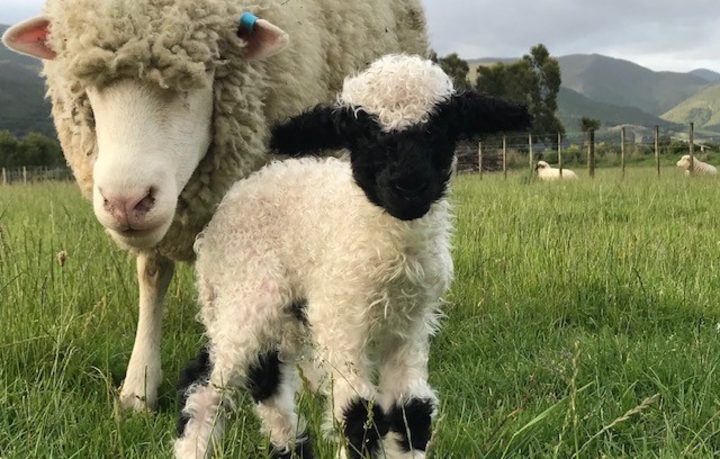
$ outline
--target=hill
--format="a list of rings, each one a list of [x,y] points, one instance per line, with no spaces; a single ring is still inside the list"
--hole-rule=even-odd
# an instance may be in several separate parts
[[[696,128],[712,131],[720,133],[720,82],[717,82],[689,98],[663,115],[663,119],[673,122],[686,124],[691,122],[695,123]]]
[[[55,136],[55,132],[50,117],[50,104],[45,99],[45,86],[44,81],[39,75],[41,65],[40,61],[14,53],[0,44],[0,108],[0,130],[9,130],[18,136],[33,131],[41,132],[48,135]],[[0,36],[9,26],[0,25]]]
[[[610,127],[620,125],[638,125],[650,127],[658,125],[664,128],[673,128],[678,127],[671,122],[645,112],[638,108],[602,103],[590,99],[569,88],[561,87],[558,97],[559,116],[567,131],[577,131],[581,117],[588,117],[602,121],[603,127]]]
[[[705,78],[694,74],[669,72],[657,72],[628,61],[593,54],[591,55],[570,55],[559,58],[562,72],[563,85],[595,101],[615,105],[636,107],[658,117],[695,94],[709,84]]]
[[[704,79],[709,82],[713,82],[720,81],[720,73],[711,70],[705,69],[697,69],[690,72],[689,73]]]

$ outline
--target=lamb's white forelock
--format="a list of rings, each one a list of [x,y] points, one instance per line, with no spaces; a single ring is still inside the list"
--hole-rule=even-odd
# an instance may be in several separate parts
[[[385,131],[400,131],[416,124],[427,122],[435,107],[453,95],[454,89],[452,81],[439,66],[427,60],[415,55],[390,54],[376,61],[367,69],[358,75],[345,79],[342,93],[338,97],[338,105],[350,106],[376,116]]]

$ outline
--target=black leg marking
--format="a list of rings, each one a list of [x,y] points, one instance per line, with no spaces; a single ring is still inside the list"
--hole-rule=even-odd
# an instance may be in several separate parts
[[[312,447],[312,443],[309,434],[307,433],[301,435],[297,441],[293,450],[273,451],[271,458],[274,459],[314,459],[315,457]]]
[[[195,359],[190,361],[184,369],[180,373],[176,387],[178,394],[178,401],[180,413],[177,425],[177,433],[178,437],[183,437],[186,426],[190,419],[183,411],[188,399],[188,389],[194,384],[204,382],[209,377],[210,369],[210,360],[207,348],[203,348]]]
[[[370,411],[371,402],[365,399],[357,399],[349,404],[344,411],[344,434],[348,441],[348,445],[349,449],[348,453],[350,459],[362,459],[368,456],[374,457],[374,454],[379,450],[380,442],[390,429],[382,409],[377,404],[373,404]]]
[[[255,402],[261,402],[275,395],[281,382],[279,354],[276,350],[259,356],[258,362],[250,367],[248,374],[247,388]]]
[[[301,323],[306,326],[309,326],[309,322],[307,316],[307,310],[308,302],[304,298],[300,300],[296,300],[291,306],[291,311],[294,317]]]
[[[407,452],[414,450],[418,450],[425,451],[432,433],[431,429],[432,417],[434,410],[434,403],[429,399],[420,399],[414,398],[402,405],[395,404],[389,414],[389,419],[390,429],[400,435],[400,445]]]

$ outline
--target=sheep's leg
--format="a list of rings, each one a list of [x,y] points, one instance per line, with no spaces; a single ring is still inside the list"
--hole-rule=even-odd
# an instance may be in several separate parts
[[[211,299],[212,304],[202,306],[210,344],[210,360],[213,366],[208,377],[190,385],[178,430],[179,437],[175,444],[175,454],[179,459],[212,457],[214,446],[222,441],[225,410],[221,407],[235,388],[245,386],[257,400],[276,401],[285,408],[289,401],[284,389],[280,388],[281,378],[286,371],[280,361],[276,349],[283,317],[282,312],[286,296],[273,281],[239,275],[239,285],[243,286],[241,291]],[[284,446],[294,443],[297,420],[295,416],[281,426],[280,421],[273,425],[269,432],[272,439],[288,437]],[[292,407],[289,411],[294,415]]]
[[[372,381],[369,361],[366,349],[368,330],[359,314],[354,314],[351,308],[346,309],[349,314],[339,314],[337,303],[331,306],[327,303],[313,305],[311,300],[311,308],[309,318],[320,364],[330,375],[331,379],[327,388],[330,392],[331,410],[333,424],[341,430],[345,438],[345,446],[340,454],[353,459],[376,457],[380,454],[381,442],[387,431],[387,426],[384,413],[376,400],[377,391]]]
[[[139,289],[139,316],[135,342],[120,395],[120,402],[123,407],[138,410],[152,409],[156,406],[157,398],[157,390],[161,382],[162,374],[160,353],[161,335],[161,326],[164,297],[174,273],[174,262],[158,254],[142,252],[137,256],[137,270]]]
[[[380,349],[380,380],[381,404],[388,417],[389,432],[384,442],[384,447],[387,457],[392,459],[403,458],[423,459],[432,433],[432,421],[437,409],[437,396],[428,383],[428,372],[429,328],[419,323],[415,332],[408,335],[388,338]]]

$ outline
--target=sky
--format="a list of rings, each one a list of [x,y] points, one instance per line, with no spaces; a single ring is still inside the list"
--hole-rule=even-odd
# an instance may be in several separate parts
[[[584,54],[597,53],[632,61],[655,70],[689,71],[698,68],[707,68],[720,72],[720,1],[715,0],[421,0],[425,6],[433,48],[441,55],[457,52],[465,59],[485,57],[518,57],[528,52],[533,45],[543,42],[555,56],[579,53]],[[0,0],[0,23],[11,24],[40,12],[42,0]]]

